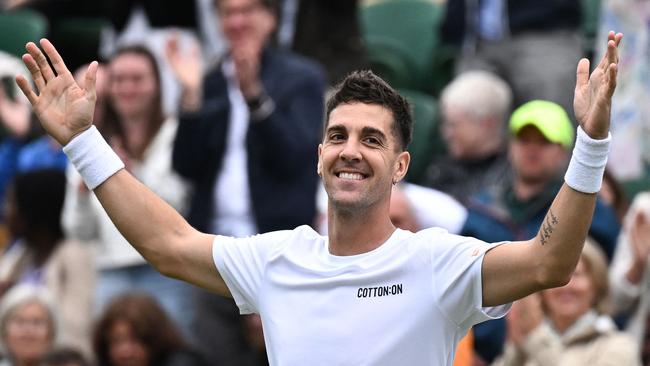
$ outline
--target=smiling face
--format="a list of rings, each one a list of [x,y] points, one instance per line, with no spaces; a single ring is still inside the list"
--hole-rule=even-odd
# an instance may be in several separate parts
[[[543,292],[543,299],[548,311],[549,316],[556,324],[572,324],[581,316],[591,309],[595,302],[596,294],[596,290],[591,273],[584,259],[581,258],[573,274],[569,283],[563,287],[550,289]]]
[[[351,212],[366,210],[371,207],[383,203],[388,207],[392,183],[401,180],[406,173],[410,158],[408,152],[400,151],[399,144],[393,132],[393,116],[389,110],[379,105],[355,102],[338,105],[330,114],[323,142],[319,147],[318,171],[329,197],[329,201],[333,208]]]
[[[156,76],[153,65],[145,56],[133,53],[124,53],[113,59],[109,65],[110,75],[110,87],[109,94],[117,112],[121,117],[128,118],[140,117],[145,115],[149,115],[154,107],[154,103],[159,92]]]

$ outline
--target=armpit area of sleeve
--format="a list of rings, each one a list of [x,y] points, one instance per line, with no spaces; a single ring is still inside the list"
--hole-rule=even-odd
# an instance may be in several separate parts
[[[228,253],[226,249],[226,245],[234,245],[234,238],[230,237],[216,235],[212,245],[212,250],[213,260],[218,271],[221,277],[228,288],[241,314],[250,314],[255,312],[254,308],[248,302],[243,295],[237,282],[228,266]]]
[[[473,263],[471,267],[473,282],[475,298],[475,304],[482,304],[483,295],[482,292],[482,267],[485,254],[490,250],[500,245],[507,244],[510,242],[499,242],[482,246],[478,254],[479,258]],[[471,321],[471,325],[477,324],[487,320],[502,318],[508,313],[513,303],[508,303],[502,305],[491,307],[485,307],[479,306],[473,316],[469,320]]]

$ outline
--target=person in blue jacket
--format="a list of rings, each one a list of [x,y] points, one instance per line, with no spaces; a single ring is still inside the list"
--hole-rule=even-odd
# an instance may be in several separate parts
[[[488,242],[511,241],[530,239],[537,234],[546,214],[563,182],[562,175],[568,163],[574,136],[574,130],[568,115],[561,106],[550,101],[536,100],[523,105],[513,112],[509,124],[510,139],[508,157],[511,167],[511,177],[505,185],[480,192],[469,200],[468,209],[468,216],[461,232],[462,235],[472,236]],[[613,209],[599,199],[597,203],[588,235],[597,242],[611,261],[620,228],[619,222]],[[489,363],[500,353],[505,339],[505,322],[501,319],[482,323],[475,327],[475,346],[478,354]]]

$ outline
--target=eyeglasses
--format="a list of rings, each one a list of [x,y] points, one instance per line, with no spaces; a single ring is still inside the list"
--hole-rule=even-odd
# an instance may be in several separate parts
[[[7,324],[9,328],[18,329],[24,330],[24,329],[28,328],[40,330],[48,328],[50,325],[50,320],[43,318],[34,318],[16,317],[12,317],[8,319]]]
[[[252,15],[257,11],[262,9],[261,5],[257,3],[252,3],[254,4],[249,4],[244,6],[238,7],[230,7],[228,8],[224,7],[219,9],[218,14],[223,18],[228,18],[232,17],[236,15],[248,16]]]

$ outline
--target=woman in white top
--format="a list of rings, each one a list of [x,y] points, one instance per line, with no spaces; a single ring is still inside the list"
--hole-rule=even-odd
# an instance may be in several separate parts
[[[118,153],[129,171],[145,185],[155,192],[174,208],[182,213],[187,209],[188,185],[172,170],[171,161],[172,148],[177,126],[177,119],[164,116],[161,101],[160,74],[154,57],[149,50],[141,46],[128,46],[117,51],[107,66],[109,77],[106,110],[99,128],[105,138]],[[76,239],[95,242],[96,260],[99,270],[96,303],[102,308],[111,298],[125,291],[142,290],[154,296],[187,333],[191,319],[189,285],[164,277],[157,272],[131,247],[114,226],[94,195],[86,189],[76,171],[69,169],[67,194],[63,215],[63,221],[67,234]]]

